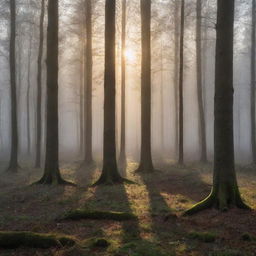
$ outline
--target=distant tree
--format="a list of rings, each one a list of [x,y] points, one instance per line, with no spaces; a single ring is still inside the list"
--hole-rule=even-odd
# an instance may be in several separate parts
[[[179,164],[183,164],[184,162],[184,136],[183,132],[184,128],[184,122],[183,118],[184,112],[183,114],[184,109],[183,102],[183,83],[184,63],[183,64],[184,57],[184,33],[185,13],[185,0],[181,0],[181,13],[180,22],[181,20],[180,29],[180,45],[179,68],[179,160]]]
[[[125,129],[126,123],[126,72],[126,61],[125,57],[126,45],[126,0],[122,0],[122,47],[121,68],[121,134],[120,149],[119,162],[119,166],[124,169],[125,169],[127,164],[126,159],[126,127]]]
[[[43,177],[36,184],[71,184],[61,178],[59,167],[59,147],[58,110],[58,73],[59,69],[58,60],[59,53],[58,52],[59,40],[58,36],[59,20],[59,6],[58,0],[48,0],[48,17],[47,40],[47,115],[46,138],[46,155],[44,172]]]
[[[116,1],[114,0],[106,0],[105,9],[105,65],[104,88],[104,117],[103,156],[103,168],[102,173],[99,179],[94,185],[107,184],[111,184],[120,183],[126,180],[119,175],[117,164],[116,157],[116,123],[115,119],[116,109],[116,77],[115,79],[116,74],[115,57],[116,59],[115,49],[116,21],[115,23]]]
[[[16,2],[15,0],[11,0],[9,1],[10,7],[10,41],[9,56],[10,74],[11,96],[11,148],[11,152],[10,163],[7,171],[12,172],[17,172],[18,170],[18,135],[17,112],[17,102],[16,79],[16,53],[15,55],[16,47]]]
[[[197,15],[196,24],[196,43],[197,75],[197,95],[198,99],[199,117],[199,133],[200,137],[201,155],[201,159],[200,157],[201,162],[206,162],[207,160],[206,136],[205,118],[204,111],[203,100],[203,96],[202,69],[202,2],[201,0],[197,0],[196,9],[196,17]]]
[[[137,172],[150,172],[154,171],[151,152],[151,1],[147,0],[140,0],[141,8],[141,31],[142,43],[141,47],[142,51],[141,64],[141,142],[140,163]]]
[[[256,47],[256,43],[255,45],[256,39],[256,1],[252,0],[252,15],[251,20],[252,18],[251,37],[251,141],[252,153],[253,163],[256,164],[256,122],[255,99],[256,79],[256,67],[255,63],[256,53],[255,55]]]
[[[36,125],[37,129],[36,148],[36,156],[35,167],[38,168],[41,166],[41,160],[42,130],[42,60],[43,56],[44,36],[44,26],[45,6],[45,0],[42,0],[41,3],[40,23],[39,26],[39,45],[37,63],[37,118]]]
[[[234,0],[218,0],[217,23],[216,61],[215,68],[215,103],[214,146],[214,164],[213,187],[210,195],[204,200],[196,205],[191,209],[186,212],[186,214],[192,214],[204,209],[215,206],[222,211],[228,210],[229,207],[235,206],[240,208],[249,209],[242,201],[237,183],[234,159],[234,145],[233,122],[233,96],[234,92],[233,83],[233,48],[234,26]]]

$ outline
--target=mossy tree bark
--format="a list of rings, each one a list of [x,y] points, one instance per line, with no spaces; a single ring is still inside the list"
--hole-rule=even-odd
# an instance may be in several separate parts
[[[36,168],[40,168],[41,164],[41,157],[42,137],[42,59],[43,55],[44,35],[44,26],[45,6],[45,0],[42,0],[41,5],[40,23],[39,40],[38,58],[37,61],[37,117],[36,124],[37,128],[36,149],[36,157],[35,166]]]
[[[47,110],[46,143],[46,155],[44,173],[43,177],[36,183],[41,184],[70,184],[61,178],[59,167],[59,144],[58,121],[58,26],[58,20],[59,16],[58,7],[58,0],[48,0],[48,17],[47,40]]]
[[[239,191],[235,172],[234,155],[233,115],[233,96],[234,92],[233,85],[233,46],[234,24],[234,0],[218,0],[217,29],[216,56],[215,79],[215,105],[214,142],[214,167],[213,186],[211,194],[203,201],[196,205],[191,209],[186,212],[186,214],[192,214],[204,209],[214,206],[223,211],[233,206],[241,208],[249,208],[242,201]]]
[[[150,172],[154,171],[151,149],[151,1],[145,0],[140,0],[141,10],[141,35],[142,39],[141,46],[142,51],[141,70],[141,142],[140,163],[137,172]]]
[[[104,88],[104,135],[103,139],[104,143],[103,148],[103,168],[102,173],[98,181],[93,185],[108,184],[122,183],[124,180],[120,175],[118,171],[117,163],[116,158],[116,122],[115,118],[116,106],[116,89],[115,56],[115,29],[116,31],[115,24],[116,0],[106,0],[105,9],[105,65]]]
[[[9,172],[17,172],[18,170],[18,140],[17,107],[17,102],[16,79],[16,53],[15,55],[16,47],[16,2],[15,0],[11,0],[9,1],[10,7],[10,34],[9,57],[10,78],[11,92],[11,145],[11,153],[9,166],[7,170]]]

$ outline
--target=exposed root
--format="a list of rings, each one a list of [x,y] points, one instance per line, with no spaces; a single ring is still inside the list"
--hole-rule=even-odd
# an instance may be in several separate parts
[[[104,176],[101,176],[98,181],[97,181],[91,186],[93,187],[101,185],[105,185],[108,186],[124,184],[124,183],[131,184],[136,184],[136,183],[125,178],[122,178],[121,176],[113,178],[108,177],[108,178]]]
[[[38,181],[31,184],[32,185],[58,185],[71,186],[76,187],[77,185],[71,182],[65,180],[61,178],[55,179],[44,177],[43,177]]]

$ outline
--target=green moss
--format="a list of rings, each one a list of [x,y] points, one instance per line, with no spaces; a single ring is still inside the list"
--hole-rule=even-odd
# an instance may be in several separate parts
[[[199,240],[199,241],[208,243],[213,242],[216,240],[216,234],[215,234],[208,232],[191,232],[188,234],[188,238],[193,239]]]
[[[53,235],[54,234],[44,234],[29,232],[0,232],[0,248],[17,248],[22,246],[23,247],[44,248],[56,247],[63,246],[73,246],[75,243],[75,241],[69,237]]]
[[[94,211],[78,209],[69,212],[65,215],[63,219],[69,219],[74,220],[85,219],[104,220],[127,221],[125,220],[136,220],[137,218],[134,214],[125,212],[121,212],[103,211]]]

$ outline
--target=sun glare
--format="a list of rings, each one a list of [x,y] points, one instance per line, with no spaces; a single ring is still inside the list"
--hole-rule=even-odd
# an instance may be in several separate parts
[[[135,54],[133,50],[129,48],[128,47],[125,51],[125,55],[126,61],[131,62],[135,62],[136,58]]]

